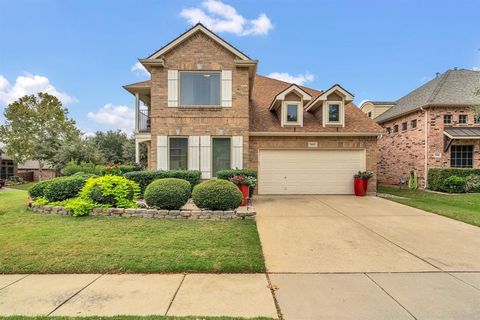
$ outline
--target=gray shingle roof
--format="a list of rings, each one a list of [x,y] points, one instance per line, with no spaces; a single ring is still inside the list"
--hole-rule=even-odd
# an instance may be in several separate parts
[[[375,119],[376,122],[382,122],[407,113],[423,106],[432,105],[475,105],[480,104],[480,96],[476,96],[474,92],[480,87],[480,71],[460,69],[461,70],[449,70],[406,95],[395,102],[395,105]]]

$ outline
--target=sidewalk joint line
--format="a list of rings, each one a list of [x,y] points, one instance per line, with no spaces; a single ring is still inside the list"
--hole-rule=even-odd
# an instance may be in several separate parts
[[[176,299],[177,294],[179,291],[187,275],[188,274],[184,273],[182,278],[176,290],[173,295],[171,300],[164,315],[167,316],[169,311],[170,311],[171,307],[173,304],[175,297]]]
[[[479,291],[480,291],[480,288],[475,286],[475,285],[469,283],[462,279],[457,277],[453,274],[450,272],[448,272],[446,273],[455,279],[458,280],[463,283]]]
[[[24,276],[19,279],[16,280],[9,284],[5,286],[0,288],[0,290],[2,290],[22,280],[31,275],[29,274],[28,274]]]
[[[417,318],[404,306],[388,292],[379,284],[372,278],[366,273],[363,274],[369,279],[379,288],[394,301],[410,315],[413,319],[417,320]]]
[[[279,320],[284,320],[283,315],[281,311],[280,305],[276,297],[275,290],[273,289],[271,280],[268,273],[265,273],[266,278],[267,280],[268,286],[270,290],[272,296]]]
[[[51,312],[47,314],[47,318],[49,316],[57,310],[64,305],[74,297],[76,296],[85,289],[96,281],[105,274],[100,274],[100,275],[86,285],[80,289],[75,293],[56,307]]]
[[[433,267],[438,270],[442,272],[447,272],[428,261],[413,253],[379,233],[368,227],[362,223],[347,215],[342,212],[319,199],[315,197],[315,199],[338,213],[343,216],[358,224],[367,230],[375,234],[392,244],[408,253],[413,256]]]

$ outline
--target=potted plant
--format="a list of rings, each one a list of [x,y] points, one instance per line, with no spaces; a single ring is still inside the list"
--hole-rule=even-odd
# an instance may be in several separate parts
[[[354,175],[354,187],[355,195],[358,196],[365,196],[368,186],[368,180],[373,176],[373,172],[369,171],[359,171],[358,173]]]
[[[249,196],[249,192],[250,186],[254,186],[256,183],[256,178],[251,176],[241,175],[235,175],[229,179],[232,182],[236,185],[242,193],[243,197],[242,201],[241,206],[243,206],[247,205],[247,201]]]

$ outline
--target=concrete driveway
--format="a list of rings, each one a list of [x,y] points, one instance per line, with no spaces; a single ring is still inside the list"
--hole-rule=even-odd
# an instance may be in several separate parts
[[[410,272],[441,271],[480,271],[480,228],[420,210],[375,197],[333,196],[310,196],[266,197],[256,197],[257,222],[266,262],[268,272]]]
[[[376,197],[330,196],[306,196],[270,197],[256,197],[257,223],[270,281],[277,288],[275,295],[281,312],[286,319],[480,319],[480,228]]]

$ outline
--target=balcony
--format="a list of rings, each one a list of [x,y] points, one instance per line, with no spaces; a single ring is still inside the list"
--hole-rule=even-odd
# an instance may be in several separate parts
[[[137,130],[135,130],[139,133],[150,133],[151,131],[151,123],[150,118],[148,114],[148,109],[140,109],[138,110],[137,121]]]

